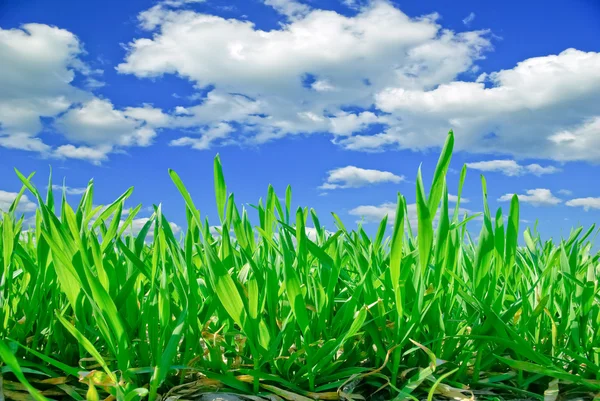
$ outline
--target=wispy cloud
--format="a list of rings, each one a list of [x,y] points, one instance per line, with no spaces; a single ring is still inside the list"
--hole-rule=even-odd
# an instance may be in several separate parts
[[[469,15],[462,20],[463,24],[469,27],[473,20],[475,19],[476,15],[474,12],[471,12]]]
[[[526,174],[532,174],[538,176],[560,172],[562,169],[552,166],[542,166],[538,164],[521,165],[514,160],[492,160],[488,161],[483,161],[470,163],[466,163],[467,167],[476,170],[487,172],[499,172],[508,176],[518,176]]]
[[[63,189],[68,195],[79,195],[84,194],[87,188],[84,187],[78,188],[73,187],[65,186],[55,184],[51,186],[54,191],[61,191],[62,193]]]

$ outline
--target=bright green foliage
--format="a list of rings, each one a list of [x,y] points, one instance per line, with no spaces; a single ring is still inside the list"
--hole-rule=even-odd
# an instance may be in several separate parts
[[[131,188],[105,209],[93,208],[92,181],[75,210],[63,198],[56,203],[50,190],[44,198],[19,171],[24,186],[12,207],[0,216],[0,354],[5,387],[29,392],[37,400],[55,397],[61,392],[75,399],[105,399],[109,394],[119,400],[157,399],[170,391],[174,396],[225,387],[230,391],[276,394],[287,399],[350,399],[357,394],[368,395],[378,390],[387,399],[401,400],[421,396],[471,397],[470,391],[488,390],[542,399],[545,390],[552,394],[575,390],[591,395],[600,392],[600,329],[599,254],[592,254],[591,229],[584,234],[581,227],[560,243],[542,242],[537,232],[524,231],[525,247],[519,247],[519,202],[514,196],[507,220],[499,209],[493,216],[488,208],[486,181],[481,177],[484,198],[481,233],[475,241],[466,232],[467,222],[478,216],[460,216],[459,204],[467,169],[460,173],[457,206],[450,210],[446,178],[455,137],[450,132],[428,190],[419,169],[416,185],[417,227],[411,227],[406,199],[399,194],[395,216],[383,219],[373,239],[361,227],[349,232],[335,213],[337,232],[326,232],[312,208],[291,209],[292,192],[288,186],[283,205],[271,186],[256,206],[259,226],[253,227],[245,208],[238,209],[233,194],[228,194],[220,158],[215,158],[214,184],[220,224],[215,233],[195,205],[181,178],[173,171],[168,172],[185,202],[187,221],[185,232],[176,236],[160,206],[155,206],[151,219],[135,236],[128,228],[140,209],[139,205],[125,216],[123,208]],[[24,219],[16,214],[18,200],[27,189],[39,202],[34,228],[23,230]]]

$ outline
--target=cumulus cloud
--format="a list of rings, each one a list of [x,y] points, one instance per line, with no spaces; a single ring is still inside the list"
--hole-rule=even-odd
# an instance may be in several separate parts
[[[74,99],[82,99],[86,94],[71,85],[77,69],[81,70],[82,64],[78,57],[83,50],[76,36],[65,30],[41,24],[26,24],[20,29],[0,29],[0,57],[3,61],[0,77],[0,145],[16,149],[39,151],[46,151],[50,148],[34,136],[42,129],[41,117],[53,117],[67,110]]]
[[[82,44],[72,32],[40,24],[27,24],[20,29],[0,30],[0,59],[6,60],[0,82],[0,146],[37,152],[50,157],[72,157],[98,164],[108,159],[108,155],[128,147],[151,145],[159,131],[166,126],[185,132],[170,145],[202,149],[231,144],[259,144],[286,136],[330,133],[333,143],[350,150],[375,152],[390,149],[423,150],[441,145],[449,127],[456,131],[455,149],[478,153],[508,155],[513,161],[527,158],[600,162],[600,53],[568,49],[560,53],[526,59],[507,69],[481,74],[473,83],[478,62],[492,50],[490,31],[479,30],[454,31],[443,27],[439,14],[409,17],[387,0],[343,1],[357,12],[350,15],[315,8],[314,3],[297,0],[264,0],[264,6],[276,9],[282,20],[277,28],[263,31],[250,21],[207,14],[186,6],[199,0],[163,0],[138,15],[140,27],[148,32],[127,44],[127,55],[116,70],[142,78],[157,78],[169,73],[188,80],[198,91],[191,106],[177,106],[169,113],[147,104],[122,108],[73,85],[79,73],[92,89],[100,72],[85,64]],[[57,120],[52,125],[65,141],[50,146],[41,140],[42,116]],[[539,175],[557,172],[557,167],[517,163],[506,171]]]
[[[18,194],[17,192],[11,192],[0,190],[0,210],[6,212],[10,209],[10,207],[16,198]],[[23,213],[36,211],[37,205],[28,198],[24,193],[21,197],[18,205],[16,211]]]
[[[538,164],[521,165],[514,160],[492,160],[486,161],[466,163],[467,167],[477,170],[487,172],[499,172],[508,176],[519,176],[525,174],[532,174],[538,176],[546,174],[552,174],[561,171],[559,168],[552,166],[542,166]]]
[[[122,114],[127,117],[131,118],[140,122],[146,122],[148,125],[156,127],[163,127],[169,124],[169,115],[164,113],[161,109],[155,108],[149,104],[144,104],[143,107],[127,107]]]
[[[541,188],[536,189],[531,189],[527,190],[525,194],[517,194],[519,201],[525,203],[529,203],[535,206],[551,206],[559,204],[563,201],[562,200],[553,195],[549,189]],[[510,202],[514,194],[505,194],[498,199],[498,201],[503,202]]]
[[[188,79],[197,87],[214,86],[205,101],[195,107],[185,107],[190,115],[176,118],[173,124],[195,124],[205,129],[223,122],[238,122],[241,128],[236,135],[237,141],[260,143],[288,135],[330,132],[336,135],[350,137],[374,124],[399,124],[399,119],[376,110],[370,111],[376,93],[388,87],[399,84],[411,89],[424,89],[453,80],[459,74],[472,67],[490,46],[487,32],[479,31],[457,33],[444,29],[437,23],[438,15],[410,18],[386,1],[375,1],[363,7],[353,16],[345,16],[332,11],[311,8],[300,2],[285,0],[273,0],[266,3],[290,18],[277,29],[262,31],[248,21],[224,18],[192,11],[155,7],[139,15],[141,27],[153,32],[153,37],[132,40],[125,61],[118,66],[119,72],[144,78],[175,74]],[[216,106],[211,96],[214,91],[216,98],[235,98],[238,104],[226,107],[230,115],[207,112]],[[302,79],[308,75],[314,80],[308,87]],[[346,105],[353,105],[353,111],[344,110]],[[336,138],[341,145],[344,138]]]
[[[591,209],[600,209],[600,197],[586,197],[584,198],[578,198],[569,200],[564,204],[571,207],[582,207],[585,211],[589,211]]]
[[[376,95],[377,104],[380,109],[402,117],[403,123],[384,132],[381,137],[374,139],[375,143],[389,143],[404,148],[425,148],[440,142],[444,131],[451,126],[457,131],[456,148],[476,152],[512,154],[520,158],[545,158],[561,161],[582,160],[595,161],[600,160],[600,63],[600,53],[568,49],[558,54],[532,58],[519,62],[514,68],[481,75],[476,82],[455,81],[441,84],[433,89],[412,89],[401,86],[387,88]]]
[[[119,145],[129,146],[127,145],[147,146],[151,144],[155,134],[154,130],[143,125],[144,121],[141,117],[150,117],[152,121],[157,122],[156,110],[146,106],[142,108],[129,108],[124,112],[115,109],[110,101],[94,98],[78,107],[70,110],[57,120],[56,125],[64,134],[70,140],[88,145],[104,145],[108,146]]]
[[[101,75],[102,71],[93,69],[81,59],[84,54],[83,45],[74,34],[66,30],[42,24],[27,24],[18,29],[0,29],[0,59],[4,60],[0,78],[0,147],[37,152],[46,157],[83,159],[98,164],[107,159],[107,154],[120,148],[131,146],[149,146],[156,134],[155,130],[168,124],[169,116],[147,104],[142,107],[129,107],[123,110],[117,110],[109,100],[97,98],[89,89],[95,89],[103,84],[93,76]],[[55,129],[59,135],[56,147],[45,144],[38,134],[45,128]],[[86,90],[78,88],[73,84],[77,74],[83,77]],[[44,124],[42,118],[48,119],[50,123]]]
[[[320,188],[328,190],[332,189],[349,188],[357,188],[369,185],[384,183],[399,183],[405,180],[405,177],[394,174],[390,172],[372,169],[365,169],[353,166],[347,166],[329,171],[326,181]]]
[[[303,2],[288,0],[267,0],[267,4],[290,18],[277,29],[263,32],[250,22],[183,10],[155,7],[139,15],[141,27],[153,32],[153,37],[132,40],[125,61],[117,67],[119,72],[143,78],[174,74],[187,78],[197,87],[213,86],[220,96],[233,93],[244,96],[251,109],[236,109],[240,113],[230,119],[214,114],[197,118],[209,127],[224,122],[237,122],[241,127],[228,143],[237,141],[261,143],[288,135],[330,132],[334,135],[334,143],[351,150],[376,151],[392,148],[420,150],[440,145],[449,127],[456,129],[456,149],[474,152],[511,154],[519,158],[544,158],[562,161],[577,160],[600,160],[600,94],[600,53],[568,49],[559,54],[525,59],[510,69],[481,74],[476,82],[457,81],[459,74],[476,72],[476,64],[491,48],[488,31],[455,32],[441,27],[436,14],[411,19],[387,1],[374,1],[358,8],[356,15],[347,16],[331,11],[312,8]],[[554,172],[556,168],[530,165],[525,167],[528,173],[541,175]],[[195,111],[191,110],[186,122],[194,121]],[[308,75],[313,81],[307,86],[302,78]],[[379,125],[375,132],[366,132],[374,123]],[[351,113],[343,108],[348,105],[354,106]],[[464,23],[472,22],[471,14]],[[357,6],[353,0],[346,5]]]

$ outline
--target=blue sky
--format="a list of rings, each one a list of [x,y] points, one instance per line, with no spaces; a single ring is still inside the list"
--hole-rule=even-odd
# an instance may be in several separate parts
[[[221,156],[228,186],[240,203],[255,203],[271,183],[282,197],[287,183],[292,185],[295,205],[314,207],[327,227],[334,228],[328,212],[335,211],[350,227],[362,217],[371,233],[382,216],[389,212],[399,190],[413,204],[417,168],[422,163],[425,178],[429,180],[448,129],[455,129],[457,149],[451,167],[457,171],[467,162],[469,167],[463,207],[474,213],[481,210],[480,172],[487,177],[491,207],[509,207],[502,197],[514,193],[521,195],[523,225],[538,219],[546,237],[566,235],[572,225],[597,223],[600,215],[600,188],[591,184],[598,171],[600,149],[600,4],[592,0],[507,2],[447,1],[274,0],[52,1],[4,0],[0,6],[0,208],[21,188],[13,167],[25,173],[36,171],[35,184],[44,189],[50,165],[57,185],[65,178],[76,203],[78,190],[94,177],[98,205],[109,202],[131,185],[136,189],[128,205],[162,203],[167,215],[179,226],[184,224],[184,206],[166,171],[169,167],[179,172],[201,210],[216,224],[211,165],[217,151]],[[450,194],[455,194],[459,174],[449,173]],[[25,203],[21,211],[30,214],[34,207]]]

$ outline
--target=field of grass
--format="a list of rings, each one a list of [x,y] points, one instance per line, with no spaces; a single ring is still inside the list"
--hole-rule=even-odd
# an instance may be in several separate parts
[[[51,189],[43,197],[20,172],[24,192],[29,190],[38,202],[35,228],[25,231],[15,204],[1,216],[0,230],[0,395],[10,399],[190,400],[203,391],[228,391],[286,400],[356,400],[372,397],[385,400],[425,398],[493,399],[497,397],[551,400],[600,395],[600,255],[592,252],[593,229],[576,228],[566,240],[542,242],[537,233],[519,229],[519,202],[515,195],[505,218],[501,209],[492,215],[487,204],[485,179],[482,184],[484,198],[481,232],[472,238],[466,230],[467,221],[477,216],[459,216],[459,204],[449,208],[446,180],[454,139],[449,133],[428,191],[419,173],[416,181],[417,227],[409,227],[405,197],[399,194],[395,220],[391,226],[384,218],[375,237],[369,237],[361,227],[349,232],[335,214],[337,232],[325,232],[312,209],[290,210],[291,191],[288,187],[283,203],[270,186],[264,201],[257,204],[260,225],[252,226],[245,209],[238,209],[226,186],[218,156],[215,160],[214,186],[220,221],[217,234],[197,209],[177,173],[169,172],[187,207],[187,226],[180,236],[174,234],[160,206],[137,236],[127,235],[127,227],[142,206],[123,214],[123,205],[131,189],[105,208],[94,207],[92,183],[76,208],[53,197]],[[458,194],[459,198],[467,169],[463,168]],[[316,235],[307,236],[306,226],[312,226]],[[391,237],[385,237],[385,227],[393,228]]]

